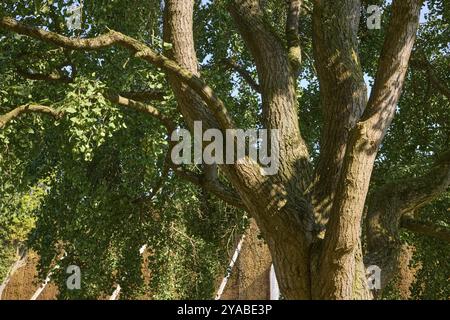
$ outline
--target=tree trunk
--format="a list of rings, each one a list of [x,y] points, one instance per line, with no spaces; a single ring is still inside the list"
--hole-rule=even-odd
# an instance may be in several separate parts
[[[373,201],[366,202],[373,168],[377,153],[392,120],[401,94],[418,26],[421,0],[393,0],[392,11],[371,94],[368,99],[358,52],[358,30],[361,8],[361,0],[345,0],[339,1],[315,0],[313,16],[314,58],[319,80],[321,105],[324,119],[318,164],[314,169],[301,131],[298,113],[297,84],[298,67],[301,60],[301,45],[298,34],[301,0],[288,0],[286,34],[283,40],[267,21],[267,13],[259,0],[230,0],[227,8],[252,58],[258,74],[258,90],[261,94],[262,124],[265,129],[279,129],[279,171],[271,176],[262,175],[260,165],[247,157],[237,164],[219,165],[220,170],[234,190],[228,194],[253,217],[267,242],[272,256],[282,295],[288,299],[368,299],[372,297],[367,284],[364,261],[377,263],[384,269],[383,284],[388,281],[398,248],[398,229],[402,226],[448,240],[450,236],[445,230],[406,219],[405,214],[412,212],[447,188],[450,183],[450,158],[447,154],[426,174],[407,183],[400,181],[394,187],[387,185],[374,192]],[[177,100],[179,111],[189,128],[193,129],[194,121],[202,121],[204,128],[237,129],[223,102],[200,77],[193,36],[193,16],[194,0],[166,0],[164,17],[164,39],[173,45],[166,53],[171,59],[157,53],[143,43],[115,31],[92,39],[72,39],[47,31],[25,26],[11,18],[0,18],[0,27],[63,47],[78,50],[95,50],[115,45],[125,48],[134,55],[164,70]],[[0,130],[9,121],[23,113],[38,112],[59,117],[52,109],[44,106],[24,105],[0,118]],[[216,165],[204,167],[204,174],[195,182],[208,191],[219,184]],[[366,226],[368,255],[363,259],[362,230],[365,208],[368,212]],[[150,114],[167,122],[167,118],[151,107]]]

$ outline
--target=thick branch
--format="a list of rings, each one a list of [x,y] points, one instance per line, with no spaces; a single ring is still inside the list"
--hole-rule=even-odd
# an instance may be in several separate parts
[[[305,142],[301,136],[298,118],[298,103],[296,89],[296,80],[293,74],[286,48],[280,39],[266,23],[263,11],[258,0],[235,0],[230,2],[228,9],[254,60],[258,72],[259,84],[261,91],[264,126],[268,129],[278,129],[280,134],[279,141],[280,158],[281,160],[279,173],[283,180],[291,182],[297,188],[301,188],[295,192],[303,193],[310,182],[310,173],[309,154]],[[298,176],[298,180],[292,178]]]
[[[292,68],[296,75],[301,64],[302,57],[301,56],[301,46],[299,34],[299,22],[302,4],[303,0],[287,0],[288,6],[286,28],[286,36],[288,48],[288,53]]]
[[[22,114],[27,113],[40,113],[44,114],[49,115],[57,119],[59,119],[62,115],[62,113],[50,107],[41,105],[33,104],[27,104],[18,107],[7,113],[3,115],[0,115],[0,129],[3,129],[8,122],[18,117]]]
[[[374,87],[366,109],[361,120],[350,133],[349,140],[344,159],[341,176],[338,182],[336,197],[333,204],[327,228],[321,255],[322,261],[320,276],[322,283],[323,296],[328,298],[349,299],[353,298],[355,277],[357,268],[355,255],[361,246],[360,226],[367,193],[377,151],[385,135],[394,115],[396,106],[399,99],[418,26],[420,9],[422,4],[422,0],[394,0],[392,7],[392,15],[380,60]],[[330,270],[334,271],[330,276]]]
[[[28,70],[24,69],[20,67],[16,67],[16,69],[17,73],[27,79],[34,80],[46,81],[51,82],[67,83],[71,83],[73,82],[73,78],[65,75],[60,72],[55,71],[48,74],[44,74],[32,72]]]
[[[424,174],[418,177],[403,179],[389,183],[376,189],[371,195],[368,202],[368,211],[366,221],[367,254],[365,258],[366,264],[374,264],[379,266],[383,270],[382,279],[382,288],[392,279],[392,277],[395,273],[401,245],[399,234],[399,230],[408,214],[415,212],[420,208],[429,203],[445,192],[450,184],[450,150],[440,156],[433,167]],[[413,224],[406,221],[405,228],[409,226],[413,227]],[[416,229],[420,228],[416,225]]]
[[[450,229],[429,222],[421,221],[407,217],[402,217],[400,225],[401,227],[413,232],[419,234],[436,238],[450,243]]]
[[[200,76],[194,42],[193,31],[193,20],[194,0],[169,0],[165,2],[164,17],[164,41],[172,44],[172,48],[166,53],[181,66],[196,76]],[[196,91],[189,87],[173,74],[168,74],[168,80],[173,90],[178,103],[178,107],[188,127],[192,130],[194,126],[194,121],[202,121],[203,129],[217,128],[217,120],[211,113],[210,109],[206,108],[202,100]],[[203,169],[204,175],[198,175],[184,170],[182,167],[173,165],[172,167],[175,173],[182,178],[200,186],[204,188],[207,183],[217,186],[218,182],[217,177],[217,165],[205,165]],[[223,196],[216,189],[211,187],[209,191],[219,196]],[[241,203],[239,196],[235,196],[231,202]],[[228,171],[229,173],[233,172],[231,166],[224,166],[224,170]],[[224,197],[228,192],[223,192]]]
[[[337,184],[339,180],[350,131],[362,115],[367,102],[367,90],[364,80],[358,52],[358,29],[360,18],[361,5],[359,0],[346,0],[344,1],[319,1],[314,5],[313,20],[313,39],[314,59],[320,86],[320,102],[324,117],[324,125],[321,136],[319,161],[314,173],[313,199],[315,210],[315,219],[321,232],[329,219],[329,211],[334,200]]]
[[[174,75],[194,90],[205,102],[217,119],[222,129],[233,128],[233,122],[227,111],[223,102],[203,80],[189,71],[181,67],[175,62],[162,55],[155,52],[150,48],[144,44],[119,32],[111,31],[103,35],[88,39],[70,38],[34,27],[26,26],[9,17],[3,17],[0,21],[0,27],[17,33],[26,35],[61,47],[79,50],[96,50],[116,45],[123,47],[129,50],[136,56],[160,68],[169,73]]]
[[[420,10],[422,6],[423,0],[394,0],[392,6],[392,14],[380,58],[373,88],[369,101],[368,106],[363,116],[363,120],[368,120],[376,121],[380,132],[386,129],[391,121],[402,90],[407,69],[412,50],[415,40],[418,26]]]

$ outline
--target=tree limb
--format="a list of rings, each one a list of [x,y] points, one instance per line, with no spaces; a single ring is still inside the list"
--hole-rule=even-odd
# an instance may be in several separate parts
[[[436,238],[444,241],[450,243],[450,229],[428,222],[424,221],[420,221],[412,218],[406,217],[402,217],[400,224],[401,227],[413,232],[419,234]]]
[[[109,47],[115,45],[123,47],[131,51],[135,56],[144,60],[154,65],[175,76],[185,83],[197,93],[205,102],[217,119],[223,129],[234,128],[233,122],[223,102],[203,80],[189,71],[181,67],[175,62],[162,55],[157,53],[144,44],[134,39],[119,32],[112,30],[105,34],[92,38],[83,39],[79,38],[69,38],[56,33],[37,28],[24,25],[9,17],[3,17],[0,21],[0,27],[20,34],[27,35],[45,42],[66,48],[80,50],[96,50]]]
[[[413,59],[411,62],[412,67],[414,67],[422,70],[425,71],[429,79],[434,87],[450,101],[450,88],[444,84],[444,83],[436,74],[433,67],[429,61],[425,58],[421,59]]]
[[[311,171],[309,160],[309,153],[305,142],[301,136],[298,117],[298,106],[296,82],[285,46],[276,34],[266,24],[263,10],[258,0],[235,0],[230,2],[228,9],[245,43],[254,59],[258,74],[262,100],[262,111],[263,125],[268,129],[278,129],[280,134],[279,141],[279,150],[281,160],[279,174],[285,176],[281,179],[288,180],[303,192],[310,183]],[[295,181],[287,176],[294,172],[300,181]]]
[[[287,12],[286,31],[286,35],[288,50],[288,54],[294,74],[297,74],[300,67],[302,61],[301,46],[299,34],[299,22],[302,4],[303,0],[287,0],[288,8]]]
[[[25,78],[32,80],[54,82],[69,83],[73,83],[75,77],[70,77],[63,74],[59,71],[55,70],[48,74],[42,73],[38,73],[16,66],[16,72]],[[121,92],[120,95],[126,98],[143,102],[148,101],[163,100],[164,95],[164,91],[160,90],[144,90],[142,91],[129,91]],[[75,64],[70,66],[75,70],[76,70]],[[69,64],[64,64],[61,66],[65,66]]]
[[[159,120],[167,128],[169,135],[176,129],[176,125],[170,118],[163,114],[156,108],[148,104],[129,99],[114,93],[108,93],[104,95],[108,100],[119,105],[127,107],[136,111],[144,113],[150,115]]]
[[[237,63],[234,59],[230,58],[226,58],[221,61],[229,68],[230,68],[239,74],[254,91],[259,92],[261,91],[259,84],[253,78],[249,72],[244,68]]]
[[[354,282],[358,265],[355,256],[361,246],[360,229],[364,207],[374,163],[379,147],[393,118],[403,85],[409,60],[419,24],[419,15],[423,0],[394,0],[392,6],[392,14],[380,59],[374,86],[367,106],[360,121],[350,133],[342,168],[342,172],[336,188],[338,195],[333,203],[321,253],[322,261],[319,276],[321,280],[321,287],[324,298],[352,299],[354,292]],[[334,270],[331,276],[329,270]]]
[[[3,129],[7,123],[23,114],[28,113],[34,113],[32,112],[40,113],[52,116],[56,119],[59,119],[62,115],[62,113],[50,107],[36,104],[25,104],[14,109],[3,115],[0,115],[0,129]]]
[[[67,83],[71,83],[73,82],[73,78],[60,73],[61,72],[54,71],[48,74],[35,73],[17,66],[16,69],[17,73],[23,77],[27,79],[34,80],[46,81],[51,82]]]
[[[392,119],[396,105],[400,97],[413,46],[415,41],[418,26],[420,10],[422,6],[423,0],[394,0],[392,6],[392,14],[380,58],[374,84],[368,104],[363,116],[363,120],[368,121],[371,119],[377,121],[376,125],[379,127],[380,136],[378,140],[381,138],[381,132],[388,127]]]
[[[420,229],[418,225],[414,226],[412,222],[408,220],[407,214],[414,212],[439,196],[446,191],[450,183],[450,149],[438,157],[433,167],[421,176],[411,178],[407,178],[385,184],[372,192],[368,200],[368,210],[365,223],[367,244],[367,254],[365,258],[366,264],[379,266],[383,271],[381,284],[383,288],[392,278],[395,273],[401,245],[399,234],[400,227]],[[429,235],[431,235],[431,226],[428,226]],[[425,232],[425,226],[421,229]]]
[[[314,182],[312,190],[312,197],[315,210],[315,215],[318,231],[322,231],[328,220],[340,175],[348,141],[349,133],[361,116],[367,103],[367,91],[358,52],[358,29],[360,21],[361,4],[354,0],[347,0],[343,1],[319,1],[314,5],[313,16],[313,42],[314,64],[316,68],[320,87],[320,102],[324,117],[324,125],[322,129],[320,144],[320,155],[314,174]]]
[[[160,111],[151,105],[129,99],[113,93],[104,94],[105,98],[114,103],[149,115],[159,120],[167,129],[170,134],[176,128],[176,124],[168,117],[160,112]],[[31,113],[33,112],[46,114],[52,116],[56,119],[60,119],[64,114],[63,110],[59,111],[47,106],[35,104],[25,104],[14,109],[3,115],[0,115],[0,129],[3,129],[7,123],[25,113]]]

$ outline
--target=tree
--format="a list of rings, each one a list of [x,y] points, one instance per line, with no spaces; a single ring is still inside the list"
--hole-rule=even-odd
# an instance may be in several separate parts
[[[415,109],[420,88],[426,81],[441,94],[427,98],[433,106],[448,102],[448,86],[440,78],[447,80],[448,48],[445,27],[435,15],[449,19],[448,8],[444,1],[427,1],[428,8],[435,16],[418,32],[422,0],[394,0],[391,5],[378,1],[390,14],[383,30],[368,30],[364,27],[366,2],[361,0],[313,1],[290,0],[285,2],[250,0],[216,1],[208,5],[190,0],[166,0],[164,4],[161,24],[156,14],[150,22],[138,14],[135,21],[122,0],[103,8],[101,3],[87,4],[86,32],[66,29],[58,15],[62,5],[48,1],[43,13],[25,14],[34,9],[6,4],[0,26],[5,32],[1,41],[17,55],[21,45],[28,65],[12,61],[16,74],[33,81],[57,82],[55,89],[48,89],[38,103],[25,102],[0,117],[1,129],[24,113],[43,113],[59,120],[70,116],[68,128],[76,142],[71,152],[82,154],[87,162],[92,161],[97,146],[91,146],[84,133],[91,126],[98,126],[99,133],[90,135],[100,148],[112,148],[110,166],[116,166],[111,172],[124,169],[121,161],[113,162],[118,147],[103,137],[114,134],[117,124],[124,126],[115,105],[140,112],[159,121],[168,135],[181,123],[193,131],[194,121],[202,121],[204,128],[228,129],[257,126],[280,131],[280,166],[277,175],[263,176],[259,165],[248,158],[236,164],[202,166],[200,174],[166,160],[162,176],[172,172],[228,204],[244,210],[255,219],[270,249],[282,294],[289,299],[368,299],[373,297],[367,285],[365,266],[376,265],[382,269],[382,287],[386,286],[394,276],[401,245],[401,228],[449,242],[450,232],[445,224],[420,220],[417,214],[423,206],[446,194],[450,180],[450,154],[448,150],[448,107],[429,112],[438,118],[423,121],[434,130],[427,150],[395,150],[389,137],[401,138],[396,130],[413,120]],[[158,68],[163,74],[152,71],[154,83],[169,83],[173,97],[159,85],[158,91],[130,92],[139,82],[138,74],[149,65]],[[159,12],[159,1],[136,1],[136,5],[146,8],[151,4],[152,12]],[[49,61],[42,61],[39,53],[49,52],[49,45],[56,52]],[[401,171],[408,156],[417,170]],[[83,88],[83,93],[63,95],[68,85],[71,89]],[[112,19],[122,11],[131,15],[118,22]],[[94,103],[97,107],[90,118],[85,114]],[[427,79],[415,85],[415,73]],[[139,130],[139,121],[133,121],[131,130]],[[390,126],[397,113],[401,121]],[[366,79],[373,81],[369,95]],[[164,103],[176,103],[175,108],[167,108]],[[12,38],[13,34],[28,36]],[[413,140],[422,135],[416,132]],[[307,85],[299,86],[306,79]]]

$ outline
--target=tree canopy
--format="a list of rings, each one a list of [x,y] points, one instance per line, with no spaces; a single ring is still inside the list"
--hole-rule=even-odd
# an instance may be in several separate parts
[[[448,299],[450,294],[450,219],[450,168],[450,3],[444,0],[427,0],[423,4],[416,38],[408,64],[388,57],[389,65],[383,68],[381,57],[402,44],[403,39],[395,38],[386,50],[395,9],[417,1],[349,1],[325,6],[322,1],[194,1],[192,30],[198,64],[194,69],[185,67],[190,55],[179,53],[173,40],[176,30],[164,30],[172,23],[170,5],[159,0],[82,1],[81,28],[75,28],[67,23],[79,1],[65,0],[4,1],[0,4],[0,280],[4,278],[19,246],[36,250],[40,257],[39,274],[44,279],[57,263],[62,267],[53,273],[57,283],[66,283],[65,267],[72,264],[80,266],[83,273],[83,289],[71,291],[60,285],[61,298],[94,298],[110,295],[117,284],[121,285],[123,298],[136,298],[149,291],[155,299],[186,298],[212,299],[219,276],[226,273],[227,260],[237,237],[245,230],[248,218],[254,214],[236,181],[244,175],[220,166],[217,179],[209,179],[207,165],[174,166],[170,161],[170,133],[176,128],[190,128],[196,111],[186,116],[189,105],[202,104],[213,115],[210,127],[260,128],[280,125],[276,112],[271,113],[270,103],[285,84],[273,69],[284,68],[282,57],[275,54],[278,45],[286,49],[296,87],[290,96],[295,100],[296,112],[281,108],[283,136],[282,152],[297,143],[296,127],[300,129],[306,156],[296,158],[298,170],[315,177],[338,175],[326,154],[336,153],[340,145],[338,123],[348,122],[345,138],[355,122],[349,118],[369,117],[363,110],[346,113],[337,108],[356,106],[370,94],[383,88],[375,82],[394,69],[407,68],[401,96],[395,106],[394,117],[377,152],[363,215],[370,224],[362,229],[362,246],[368,257],[378,262],[394,246],[407,244],[416,247],[412,263],[420,266],[413,285],[411,298]],[[319,213],[328,212],[325,199],[319,197],[336,183],[329,181],[318,187],[310,202]],[[368,5],[378,5],[383,9],[380,30],[366,27]],[[144,279],[140,247],[147,245],[150,282]],[[387,226],[389,241],[370,232],[373,221]],[[394,279],[389,278],[390,286],[383,290],[381,298],[399,298]],[[294,182],[301,185],[299,195],[308,193],[309,178],[303,176]],[[325,213],[313,233],[323,233],[329,217]],[[256,216],[264,237],[271,233],[263,217]],[[399,209],[401,216],[390,217],[385,212],[386,207]],[[303,198],[294,198],[295,210],[303,210]],[[251,2],[258,2],[261,13],[254,11]],[[392,94],[398,89],[391,86],[385,95]],[[194,93],[188,98],[180,98],[186,91]],[[376,103],[369,99],[367,110]]]

